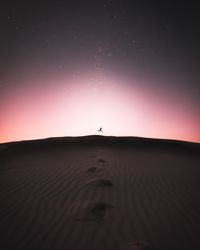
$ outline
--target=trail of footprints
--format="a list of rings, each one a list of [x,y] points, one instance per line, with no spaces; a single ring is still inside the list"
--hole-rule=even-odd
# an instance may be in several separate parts
[[[85,201],[87,202],[82,203],[81,207],[78,207],[78,209],[75,209],[76,213],[75,219],[77,220],[84,221],[95,221],[99,222],[102,221],[105,216],[108,209],[111,209],[115,207],[111,204],[106,202],[100,202],[102,201],[96,202],[91,202]],[[105,188],[112,188],[114,185],[112,181],[108,179],[98,178],[91,178],[90,180],[85,183],[85,185],[89,185],[94,187]],[[158,248],[154,246],[152,246],[148,244],[144,244],[141,242],[136,242],[134,243],[130,243],[127,249],[128,250],[158,250]],[[97,162],[98,166],[90,167],[88,167],[85,171],[85,173],[92,175],[99,172],[104,170],[105,164],[108,162],[104,159],[98,159]],[[91,157],[96,158],[95,154]]]
[[[107,211],[112,208],[113,208],[113,205],[108,203],[109,202],[101,201],[85,201],[80,204],[79,202],[77,203],[73,203],[69,212],[75,220],[90,221],[102,221],[105,216]],[[83,171],[91,177],[85,184],[87,186],[95,187],[100,189],[101,191],[101,188],[112,189],[113,185],[113,183],[111,180],[102,178],[94,177],[94,174],[98,174],[99,172],[104,171],[105,165],[108,162],[104,159],[96,159],[97,155],[92,155],[92,156],[97,164],[98,165],[93,167],[89,167]]]
[[[107,210],[113,208],[113,205],[106,202],[104,202],[98,201],[100,202],[86,202],[82,204],[82,208],[80,212],[79,210],[78,213],[76,217],[76,219],[81,220],[88,220],[86,221],[94,220],[98,221],[103,219],[105,217]],[[99,178],[94,178],[94,177],[85,183],[85,185],[102,188],[112,188],[113,184],[111,180],[107,179]],[[96,174],[99,172],[104,170],[105,164],[107,161],[104,159],[98,159],[97,162],[97,166],[91,167],[89,167],[84,171],[88,174]],[[95,154],[91,157],[96,158]]]

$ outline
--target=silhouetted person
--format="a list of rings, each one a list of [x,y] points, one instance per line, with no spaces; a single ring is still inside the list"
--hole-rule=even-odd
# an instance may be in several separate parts
[[[100,129],[96,131],[101,132],[103,133],[102,127],[100,127]]]

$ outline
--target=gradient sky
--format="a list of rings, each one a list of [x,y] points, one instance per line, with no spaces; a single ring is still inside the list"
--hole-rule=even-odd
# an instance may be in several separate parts
[[[1,38],[0,53],[0,142],[23,140],[60,136],[76,136],[92,134],[98,134],[97,129],[102,125],[105,135],[136,136],[177,139],[200,142],[200,75],[199,71],[200,61],[200,9],[195,1],[183,2],[177,1],[161,3],[154,3],[128,0],[98,1],[57,1],[44,2],[38,1],[23,3],[19,1],[8,1],[1,5],[0,13],[2,21],[0,25]]]

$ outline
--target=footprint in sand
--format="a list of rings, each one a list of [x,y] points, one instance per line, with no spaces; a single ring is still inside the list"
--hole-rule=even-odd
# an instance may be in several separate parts
[[[94,167],[90,167],[86,169],[86,172],[88,173],[92,173],[103,170],[100,168]]]
[[[105,216],[109,208],[110,209],[114,207],[110,204],[105,202],[84,202],[82,203],[76,203],[72,205],[71,210],[70,208],[71,213],[69,217],[71,217],[76,220],[89,221],[97,221],[102,220]]]
[[[127,250],[160,250],[155,246],[154,246],[146,244],[138,243],[137,242],[135,243],[130,245]]]
[[[90,185],[98,187],[112,187],[113,185],[113,184],[110,180],[104,179],[93,179],[89,180],[87,183],[86,181],[86,185]]]
[[[106,163],[106,160],[102,159],[101,159],[100,159],[96,162],[101,163],[103,163],[101,164]]]

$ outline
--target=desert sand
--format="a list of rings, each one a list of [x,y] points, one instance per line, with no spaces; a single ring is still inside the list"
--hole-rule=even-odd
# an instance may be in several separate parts
[[[105,250],[200,250],[200,201],[199,197],[200,183],[200,144],[178,141],[137,138],[124,138],[97,136],[74,138],[56,138],[40,140],[0,144],[0,250],[8,250]]]

